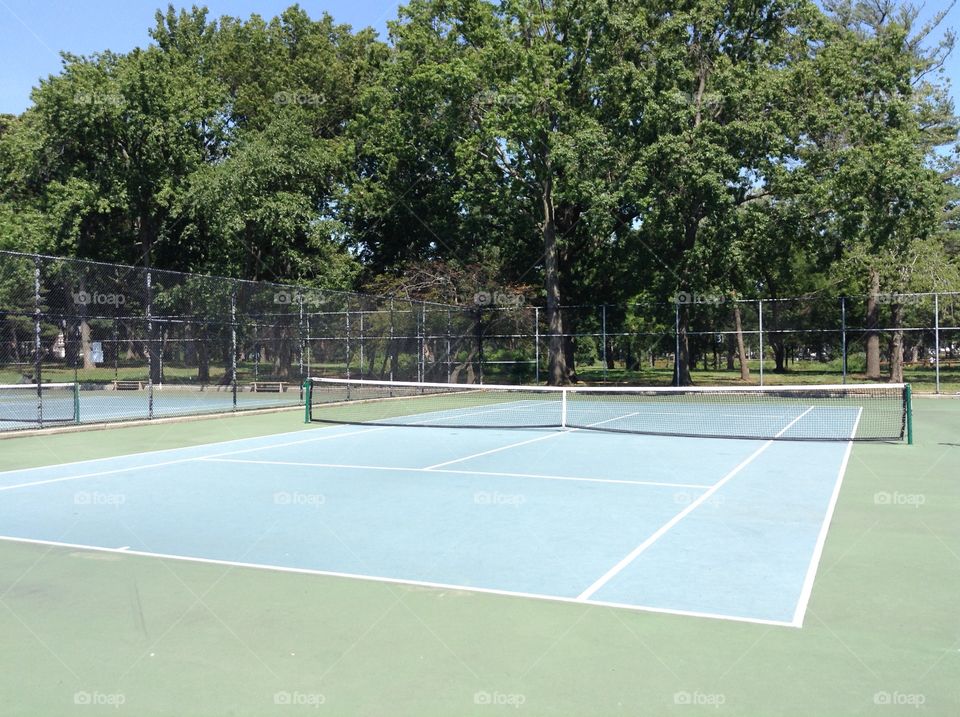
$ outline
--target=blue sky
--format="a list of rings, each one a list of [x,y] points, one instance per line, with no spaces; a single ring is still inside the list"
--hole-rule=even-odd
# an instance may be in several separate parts
[[[61,65],[59,54],[61,50],[77,54],[87,54],[108,49],[118,52],[125,52],[149,42],[148,30],[153,26],[155,10],[167,8],[167,0],[0,0],[0,113],[20,114],[30,103],[30,92],[40,79],[59,72]],[[386,21],[395,18],[400,3],[393,0],[300,0],[299,5],[316,19],[326,10],[339,22],[350,24],[357,28],[369,26],[376,28],[385,36]],[[184,0],[172,3],[177,7],[207,6],[211,17],[226,15],[246,18],[256,13],[269,19],[296,2],[288,0]]]
[[[165,0],[0,0],[0,113],[20,114],[29,104],[30,89],[42,78],[60,71],[59,51],[64,50],[76,54],[86,54],[107,49],[122,53],[149,42],[148,29],[154,25],[153,16],[157,9],[166,7]],[[371,26],[385,34],[386,21],[395,18],[399,2],[392,0],[301,0],[300,4],[311,16],[318,17],[326,10],[339,22],[351,24],[356,28]],[[208,6],[211,16],[231,15],[245,18],[254,13],[270,18],[292,4],[292,0],[198,0],[195,4]],[[947,77],[953,79],[960,76],[960,49],[950,60],[946,68]],[[925,4],[924,17],[928,17],[946,4],[947,0],[934,0]],[[960,26],[960,8],[954,8],[944,25],[955,28]],[[190,3],[175,1],[177,8]],[[954,86],[953,93],[957,105],[957,91]]]

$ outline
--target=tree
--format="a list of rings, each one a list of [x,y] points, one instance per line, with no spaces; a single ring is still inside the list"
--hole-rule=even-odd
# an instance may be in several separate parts
[[[827,3],[833,23],[828,40],[816,58],[817,73],[809,106],[823,113],[801,156],[823,181],[818,196],[831,208],[825,213],[827,230],[840,247],[841,266],[864,275],[868,298],[866,346],[867,376],[880,378],[880,306],[890,304],[891,322],[890,370],[893,381],[903,380],[903,304],[897,297],[915,287],[913,278],[923,264],[936,265],[942,261],[942,217],[948,201],[945,177],[952,173],[936,167],[938,148],[956,141],[958,124],[943,87],[929,78],[940,69],[954,42],[950,33],[931,47],[924,46],[932,31],[943,19],[945,11],[919,30],[915,28],[918,9],[889,0],[845,1]]]

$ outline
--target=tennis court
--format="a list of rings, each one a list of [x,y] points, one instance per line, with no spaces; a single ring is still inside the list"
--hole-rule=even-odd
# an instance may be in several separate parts
[[[155,386],[151,392],[144,388],[138,390],[105,390],[103,386],[81,385],[74,383],[44,384],[42,400],[38,401],[34,384],[0,385],[0,431],[27,430],[61,425],[116,422],[229,412],[235,410],[263,409],[297,404],[300,399],[300,391],[296,389],[278,393],[259,393],[238,391],[235,402],[229,386],[217,391],[216,387],[199,390],[175,386]]]
[[[823,710],[812,703],[808,714],[834,714],[837,703],[870,715],[887,697],[950,707],[960,651],[959,638],[937,617],[960,573],[949,550],[947,509],[957,497],[942,479],[919,489],[910,482],[954,465],[955,450],[927,413],[919,435],[928,468],[910,475],[917,448],[902,444],[809,439],[836,430],[848,439],[903,429],[902,393],[840,395],[831,389],[755,402],[738,394],[575,395],[545,395],[354,385],[314,384],[309,427],[294,413],[9,440],[0,481],[3,628],[28,657],[4,679],[16,687],[12,714],[58,714],[79,704],[151,715],[170,710],[253,714],[328,711],[339,714],[486,714],[520,709],[539,714],[608,714],[653,705],[652,712],[684,714],[693,705],[727,714],[773,714],[780,698],[801,705],[813,679],[824,692]],[[758,673],[792,677],[789,699],[756,690]],[[653,422],[671,432],[751,433],[739,440],[636,433]],[[157,683],[186,679],[185,689],[161,695]],[[910,525],[919,516],[936,532],[923,540]],[[925,495],[924,513],[899,498]],[[503,427],[560,420],[566,427]],[[101,667],[86,666],[88,654],[106,655]],[[429,692],[404,698],[412,683]],[[207,677],[190,685],[195,668]]]
[[[600,434],[574,428],[473,430],[456,426],[547,421],[544,404],[557,394],[545,391],[514,397],[515,390],[453,391],[444,385],[444,394],[386,402],[406,414],[363,426],[339,426],[308,436],[281,436],[159,454],[146,453],[106,460],[9,472],[0,475],[0,503],[8,517],[2,538],[419,584],[801,627],[826,531],[850,452],[850,442],[799,443],[774,439],[816,436],[828,428],[854,437],[865,410],[863,406],[817,406],[815,400],[765,401],[750,405],[694,403],[692,394],[666,414],[660,404],[643,401],[604,403],[593,397],[562,405],[571,418],[579,410],[585,426],[617,431],[623,422],[652,421],[690,433],[693,418],[729,433],[731,420],[750,434],[772,440],[739,440]],[[385,402],[364,398],[363,407]]]

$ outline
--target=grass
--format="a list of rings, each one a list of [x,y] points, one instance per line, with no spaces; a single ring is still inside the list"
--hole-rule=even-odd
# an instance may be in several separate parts
[[[0,672],[0,696],[7,716],[86,715],[417,715],[714,715],[834,717],[841,715],[954,715],[960,713],[960,626],[955,615],[960,578],[960,400],[916,400],[917,445],[855,445],[824,552],[804,627],[798,630],[322,577],[284,574],[0,542],[0,648],[11,657]],[[300,429],[300,417],[293,413],[8,440],[0,444],[0,468],[10,469]]]
[[[586,384],[600,384],[607,383],[633,385],[667,386],[673,384],[673,364],[659,364],[655,367],[634,371],[618,368],[605,371],[602,366],[596,365],[578,369],[578,378]],[[776,373],[772,361],[764,365],[764,385],[791,385],[840,384],[843,380],[842,372],[833,370],[831,366],[810,362],[794,364],[785,373]],[[755,361],[750,364],[750,382],[741,382],[739,370],[705,370],[701,368],[692,371],[691,376],[695,385],[759,385],[759,363]],[[936,393],[936,374],[932,368],[907,366],[904,372],[905,381],[911,383],[916,393]],[[960,366],[941,367],[941,393],[953,395],[960,392]],[[878,382],[862,372],[848,372],[847,383],[869,383]],[[880,379],[881,384],[887,379]]]

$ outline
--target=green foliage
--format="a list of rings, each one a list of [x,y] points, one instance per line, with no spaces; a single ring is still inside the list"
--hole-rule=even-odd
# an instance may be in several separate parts
[[[865,292],[868,273],[879,271],[885,291],[957,289],[960,250],[957,125],[941,68],[954,39],[929,40],[938,21],[918,28],[915,11],[893,1],[830,0],[820,7],[806,0],[662,2],[658,0],[412,0],[390,24],[389,43],[294,6],[272,18],[210,18],[204,9],[158,11],[149,46],[123,54],[64,55],[62,72],[39,83],[30,108],[20,117],[0,116],[0,248],[51,253],[339,288],[365,287],[399,296],[468,303],[476,292],[503,290],[540,302],[641,304],[626,321],[653,338],[673,331],[674,314],[665,300],[680,290],[746,298]]]

